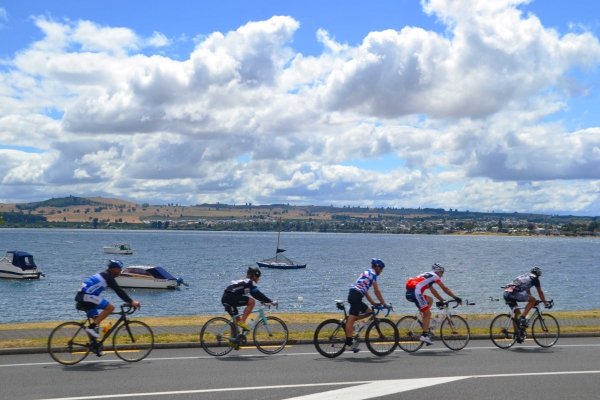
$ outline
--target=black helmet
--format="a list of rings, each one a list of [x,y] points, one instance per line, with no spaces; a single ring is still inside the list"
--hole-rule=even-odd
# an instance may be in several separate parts
[[[123,268],[123,264],[121,261],[117,260],[111,260],[113,259],[109,260],[107,265],[109,269],[112,268],[117,268],[121,269]]]
[[[538,277],[540,277],[542,274],[542,270],[538,267],[533,267],[530,272]]]
[[[259,277],[261,276],[261,272],[258,268],[248,267],[247,274],[249,276]]]

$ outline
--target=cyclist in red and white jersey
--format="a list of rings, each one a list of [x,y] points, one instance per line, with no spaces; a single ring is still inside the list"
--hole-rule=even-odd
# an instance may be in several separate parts
[[[414,303],[421,312],[423,316],[423,333],[419,340],[429,345],[433,345],[433,341],[428,332],[431,316],[430,308],[433,302],[433,298],[424,294],[425,290],[429,289],[433,295],[438,299],[437,305],[439,306],[444,300],[433,287],[433,284],[437,284],[445,293],[453,298],[460,304],[463,303],[461,299],[453,294],[453,292],[442,283],[441,278],[445,271],[441,264],[435,263],[432,267],[432,271],[421,274],[414,278],[410,278],[406,284],[406,299]]]

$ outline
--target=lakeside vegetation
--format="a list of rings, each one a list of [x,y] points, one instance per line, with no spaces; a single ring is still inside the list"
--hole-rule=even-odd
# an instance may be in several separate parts
[[[475,212],[436,208],[410,208],[343,206],[304,206],[284,204],[261,205],[202,204],[190,206],[175,204],[151,205],[147,203],[138,204],[117,199],[68,197],[23,204],[0,204],[0,210],[5,221],[2,228],[28,228],[158,230],[247,231],[278,231],[281,217],[281,231],[288,232],[389,233],[394,234],[473,234],[575,236],[600,236],[600,221],[594,216],[585,217],[520,213]]]

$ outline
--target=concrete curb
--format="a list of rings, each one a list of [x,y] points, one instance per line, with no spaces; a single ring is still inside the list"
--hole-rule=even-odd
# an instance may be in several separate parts
[[[31,348],[16,348],[0,349],[0,356],[5,355],[34,354],[41,354],[48,353],[47,347],[33,347]],[[154,345],[154,349],[169,349],[192,348],[202,348],[199,342],[179,342],[177,343],[157,343]],[[600,338],[600,333],[588,332],[584,332],[582,333],[565,333],[560,335],[560,338],[570,338],[593,337]],[[314,340],[305,339],[300,340],[289,340],[288,344],[294,345],[301,344],[312,344]],[[470,340],[490,340],[489,335],[472,335]],[[439,335],[435,338],[439,340]]]

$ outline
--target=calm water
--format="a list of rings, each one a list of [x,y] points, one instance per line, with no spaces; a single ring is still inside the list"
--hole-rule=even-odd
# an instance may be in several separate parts
[[[404,300],[404,283],[408,278],[424,271],[434,262],[441,262],[448,270],[443,280],[457,295],[474,302],[476,306],[459,308],[461,313],[499,312],[505,309],[503,302],[490,302],[490,295],[498,299],[502,294],[500,286],[534,266],[540,266],[544,272],[542,282],[547,298],[554,298],[558,310],[578,310],[600,308],[597,279],[595,275],[600,257],[598,239],[443,236],[309,233],[283,233],[280,247],[287,249],[286,255],[295,260],[309,263],[305,270],[264,270],[259,287],[270,297],[280,301],[280,309],[288,311],[335,311],[333,299],[346,299],[348,287],[369,264],[371,258],[378,257],[386,262],[386,268],[379,281],[385,300],[394,304],[397,313],[415,312],[416,308]],[[191,287],[172,291],[126,289],[131,296],[142,303],[141,316],[192,315],[223,313],[220,299],[223,289],[231,280],[243,277],[247,266],[258,260],[273,256],[278,233],[72,230],[26,229],[0,229],[0,253],[9,250],[29,251],[47,276],[38,281],[0,280],[0,323],[62,320],[76,317],[73,298],[81,281],[105,268],[109,255],[103,254],[102,245],[118,242],[130,243],[135,255],[118,257],[127,265],[144,264],[161,265],[177,277],[182,276]],[[103,293],[107,299],[119,305],[120,299],[109,289]]]

